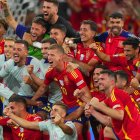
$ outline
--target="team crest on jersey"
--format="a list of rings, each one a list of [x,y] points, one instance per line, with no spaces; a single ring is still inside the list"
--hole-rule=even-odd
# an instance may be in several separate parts
[[[64,81],[65,85],[68,85],[69,83],[68,77],[65,75],[64,77]]]
[[[118,46],[119,48],[123,48],[123,41],[119,41]]]

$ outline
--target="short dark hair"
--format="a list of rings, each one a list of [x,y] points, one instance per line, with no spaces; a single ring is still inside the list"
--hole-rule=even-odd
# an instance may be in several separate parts
[[[45,3],[45,1],[48,2],[52,3],[56,6],[59,7],[59,2],[56,0],[44,0]]]
[[[104,70],[99,73],[101,74],[107,74],[109,77],[114,78],[115,82],[116,82],[117,80],[116,76],[114,72],[110,70]]]
[[[25,107],[26,108],[27,107],[27,103],[25,99],[26,98],[21,97],[23,96],[16,95],[14,97],[13,95],[10,99],[9,97],[9,102],[13,102],[22,103]]]
[[[107,70],[108,69],[105,65],[99,64],[95,66],[94,70],[97,68],[102,68],[100,69]]]
[[[46,40],[46,38],[42,40],[41,43],[48,43],[53,44],[57,44],[56,40],[52,38],[47,38]]]
[[[97,27],[98,28],[96,23],[94,21],[90,20],[84,20],[81,22],[81,26],[82,24],[86,24],[90,25],[91,30],[93,31],[97,31]]]
[[[119,77],[120,75],[120,78],[125,80],[127,83],[128,85],[129,80],[128,75],[125,71],[121,70],[119,70],[115,72],[116,78],[118,74]]]
[[[118,12],[116,12],[112,13],[109,17],[110,18],[119,19],[123,19],[124,18],[122,14]]]
[[[42,17],[38,16],[33,19],[32,23],[36,23],[37,24],[42,25],[42,27],[46,28],[46,22]]]
[[[124,47],[126,45],[133,45],[131,46],[135,49],[139,48],[139,46],[140,40],[135,37],[129,37],[131,38],[127,38],[123,43]]]
[[[63,54],[65,53],[63,47],[62,47],[57,44],[53,44],[49,46],[48,49],[49,50],[55,50],[55,49],[59,52]]]
[[[6,31],[7,31],[9,26],[8,25],[6,21],[4,19],[0,18],[0,25],[1,23]]]
[[[62,24],[55,24],[51,26],[50,30],[53,29],[58,29],[65,33],[66,35],[67,30],[65,26]]]
[[[62,102],[61,101],[57,101],[57,102],[53,104],[53,106],[56,105],[61,106],[61,108],[65,110],[67,113],[68,107],[68,106]]]
[[[15,43],[19,43],[24,44],[25,47],[28,51],[29,46],[28,42],[24,40],[16,40]]]

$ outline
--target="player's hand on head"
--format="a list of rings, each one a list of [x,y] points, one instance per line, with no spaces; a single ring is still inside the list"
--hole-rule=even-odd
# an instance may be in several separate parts
[[[130,84],[133,88],[137,89],[140,83],[139,82],[137,78],[133,78],[130,83]]]
[[[33,73],[34,67],[33,65],[28,65],[27,68],[28,73],[31,74]]]
[[[8,106],[4,108],[3,113],[4,115],[9,116],[12,114],[12,111],[10,107]]]
[[[62,121],[62,117],[57,113],[54,119],[53,118],[53,123],[57,125],[59,125]]]

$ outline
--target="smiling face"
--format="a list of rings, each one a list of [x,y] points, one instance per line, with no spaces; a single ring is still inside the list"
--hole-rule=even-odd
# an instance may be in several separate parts
[[[26,61],[26,57],[28,56],[28,51],[25,45],[21,43],[15,43],[15,44],[13,48],[13,57],[14,61],[16,64],[20,64]]]
[[[52,28],[50,32],[50,37],[56,40],[58,45],[62,45],[64,41],[64,39],[66,35],[66,34],[59,29]]]
[[[53,50],[48,50],[48,60],[50,64],[50,66],[54,68],[55,66],[55,68],[59,67],[59,65],[62,61],[62,54],[59,53],[57,49],[51,49]]]
[[[56,116],[58,113],[63,119],[66,115],[66,111],[63,109],[62,108],[62,107],[58,105],[54,105],[52,108],[52,109],[50,113],[51,120],[53,121],[53,120]]]
[[[24,108],[23,104],[15,102],[10,102],[8,106],[9,106],[11,110],[15,115],[20,116],[21,112]]]
[[[51,21],[55,14],[56,15],[57,15],[58,9],[58,7],[52,3],[50,2],[44,1],[42,10],[44,17],[45,20],[49,22],[50,21]]]
[[[36,23],[32,23],[30,34],[31,34],[31,39],[33,42],[36,41],[40,41],[41,38],[42,40],[44,33],[45,35],[46,29],[41,25]]]
[[[109,74],[104,73],[106,74],[100,74],[98,83],[99,85],[99,89],[100,91],[104,91],[104,92],[108,91],[109,87],[113,84],[112,81],[112,79],[107,75]]]
[[[92,31],[90,25],[88,24],[82,24],[80,27],[80,33],[81,41],[86,43],[87,42],[93,40],[93,38],[95,35],[95,31]]]
[[[123,27],[124,23],[122,19],[120,18],[112,18],[110,17],[109,23],[109,27],[113,35],[118,36],[120,33]]]
[[[93,79],[94,87],[98,88],[99,86],[98,82],[99,80],[100,72],[104,69],[100,68],[95,68],[94,72],[93,73]]]
[[[133,60],[134,59],[136,55],[138,50],[136,48],[136,50],[131,46],[133,45],[125,45],[124,48],[124,53],[126,57],[127,60]]]
[[[5,40],[4,50],[4,54],[5,54],[7,60],[11,58],[13,56],[13,52],[14,42],[13,40]]]
[[[50,45],[50,43],[42,43],[41,52],[43,56],[44,59],[48,59],[48,48]]]

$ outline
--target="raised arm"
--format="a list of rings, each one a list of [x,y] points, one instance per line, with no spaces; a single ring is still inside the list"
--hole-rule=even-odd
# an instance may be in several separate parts
[[[44,82],[39,88],[35,94],[32,98],[33,99],[30,99],[35,101],[36,100],[44,94],[47,89],[48,86],[47,85],[46,86]]]
[[[90,46],[90,48],[92,48],[98,57],[103,61],[110,62],[111,60],[110,61],[110,56],[106,54],[105,53],[100,51],[96,45],[96,43],[92,43]]]
[[[16,30],[18,23],[19,22],[16,22],[12,14],[8,5],[7,0],[2,0],[0,1],[3,8],[4,15],[9,26],[15,30]]]

